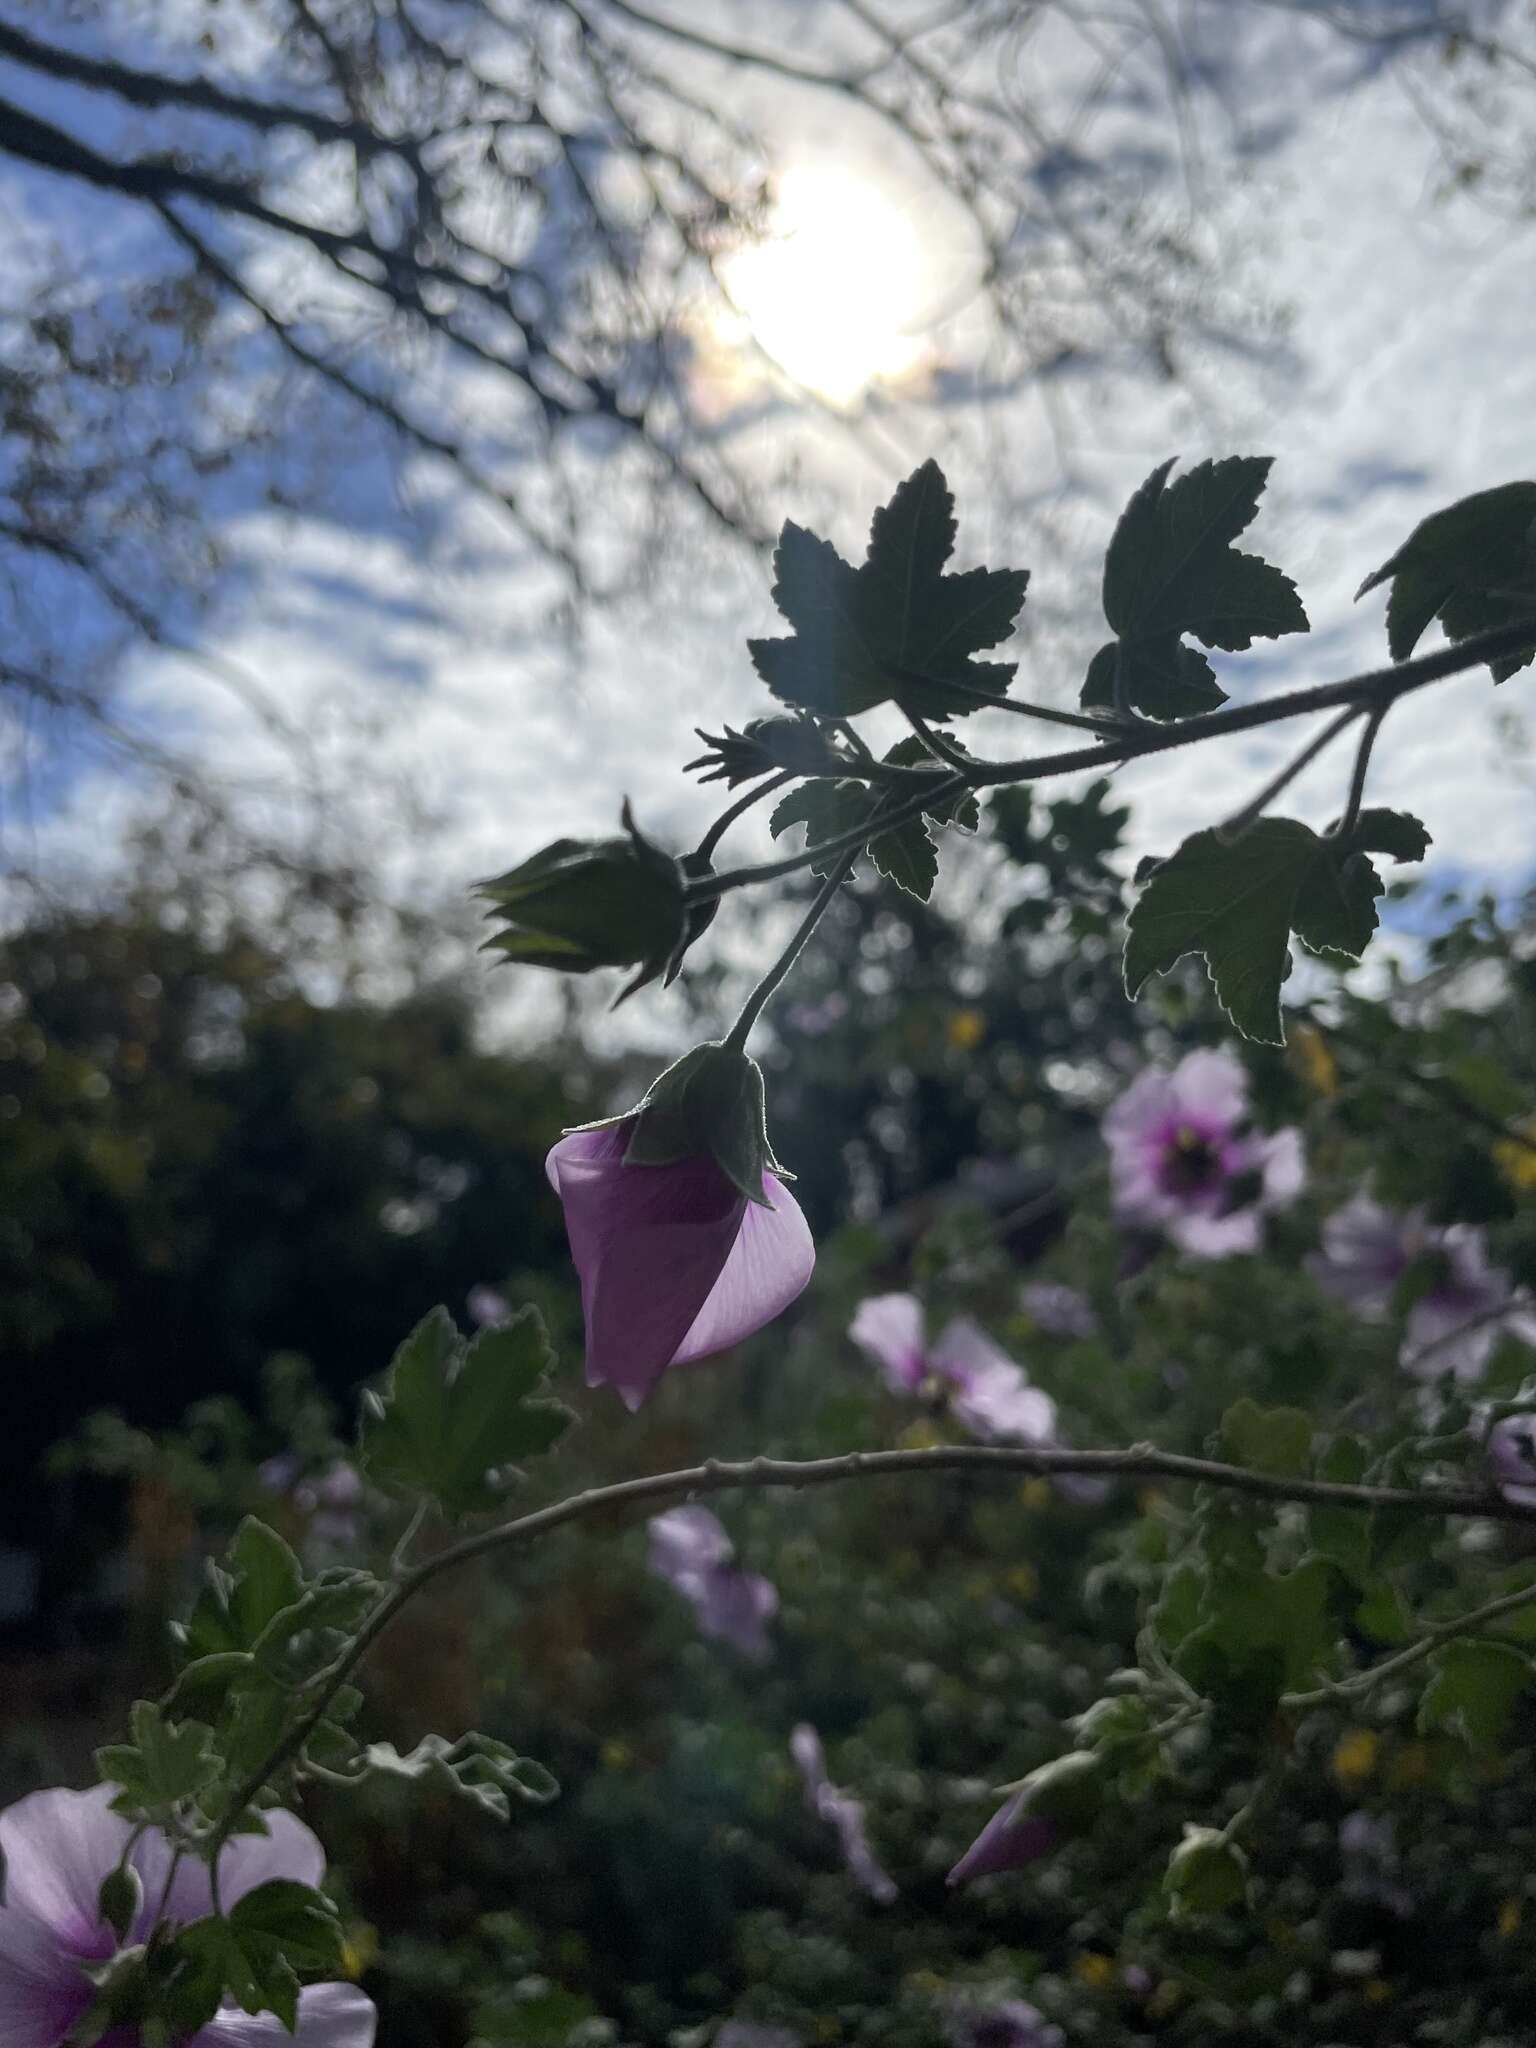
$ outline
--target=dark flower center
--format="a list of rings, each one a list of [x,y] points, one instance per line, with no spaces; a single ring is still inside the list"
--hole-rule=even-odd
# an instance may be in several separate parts
[[[1222,1169],[1220,1156],[1211,1141],[1191,1126],[1185,1125],[1179,1128],[1165,1152],[1161,1176],[1166,1189],[1173,1194],[1195,1194],[1210,1188],[1220,1179]]]

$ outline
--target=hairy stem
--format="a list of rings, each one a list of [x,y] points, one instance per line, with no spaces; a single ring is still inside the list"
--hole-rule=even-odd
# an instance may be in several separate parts
[[[768,1002],[786,977],[854,863],[859,849],[855,846],[842,854],[827,875],[795,933],[775,963],[765,974],[747,998],[735,1023],[723,1042],[729,1048],[742,1052],[751,1030]],[[860,843],[867,834],[868,824],[861,830]]]
[[[1280,1706],[1294,1711],[1358,1697],[1423,1660],[1444,1643],[1477,1633],[1507,1615],[1536,1604],[1536,1583],[1528,1586],[1500,1596],[1462,1615],[1431,1626],[1422,1637],[1388,1659],[1352,1677],[1309,1691],[1282,1695]]]
[[[969,765],[968,769],[924,777],[927,786],[885,815],[884,822],[893,826],[945,802],[965,788],[1007,784],[1115,767],[1131,760],[1344,705],[1384,711],[1400,697],[1510,655],[1536,648],[1536,617],[1477,635],[1424,657],[1332,682],[1287,692],[1259,702],[1229,707],[1166,727],[1144,722],[1111,743],[1009,763]],[[851,831],[781,860],[722,873],[690,891],[695,900],[778,878],[858,844],[859,834]]]
[[[531,1542],[563,1526],[657,1500],[778,1487],[796,1490],[856,1480],[956,1472],[981,1477],[1020,1473],[1037,1478],[1071,1474],[1195,1483],[1260,1498],[1419,1516],[1475,1517],[1536,1525],[1536,1510],[1489,1491],[1450,1487],[1407,1488],[1276,1475],[1138,1444],[1122,1449],[1090,1450],[988,1445],[947,1445],[921,1449],[861,1451],[803,1461],[759,1457],[742,1463],[717,1461],[594,1487],[454,1543],[409,1570],[388,1590],[332,1665],[314,1681],[312,1703],[237,1790],[215,1836],[219,1844],[277,1771],[295,1759],[324,1716],[331,1700],[408,1601],[435,1579],[475,1559]],[[1473,1617],[1464,1617],[1451,1631],[1464,1630]]]
[[[695,851],[695,858],[706,861],[711,859],[716,848],[732,824],[763,798],[775,793],[797,778],[793,771],[785,770],[772,776],[731,804],[708,828]]]

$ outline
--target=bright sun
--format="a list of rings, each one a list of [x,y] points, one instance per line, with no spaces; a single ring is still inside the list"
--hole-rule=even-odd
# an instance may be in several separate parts
[[[896,380],[916,369],[925,352],[915,331],[921,315],[922,252],[908,217],[874,185],[846,171],[807,167],[791,169],[781,177],[763,239],[740,248],[722,262],[720,275],[727,294],[759,345],[790,377],[838,407],[850,405],[874,382]]]

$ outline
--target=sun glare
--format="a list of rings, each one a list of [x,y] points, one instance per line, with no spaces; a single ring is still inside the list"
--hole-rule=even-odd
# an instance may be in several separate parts
[[[720,266],[724,288],[758,344],[790,377],[838,407],[852,405],[872,383],[898,381],[918,367],[926,352],[916,331],[921,313],[923,254],[909,218],[873,184],[846,171],[802,166],[782,175],[764,237],[735,251]]]

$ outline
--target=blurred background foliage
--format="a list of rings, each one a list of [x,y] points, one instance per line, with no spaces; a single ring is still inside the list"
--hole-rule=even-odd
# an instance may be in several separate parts
[[[633,1098],[648,1075],[638,1060],[589,1056],[576,1024],[536,1049],[495,1050],[484,1025],[482,977],[432,924],[375,930],[347,876],[273,869],[260,922],[241,914],[215,848],[169,824],[140,842],[135,880],[108,906],[38,898],[0,959],[4,1302],[14,1432],[33,1477],[5,1502],[11,1576],[46,1515],[48,1572],[8,1628],[0,1693],[0,1796],[87,1773],[89,1750],[165,1667],[165,1625],[242,1512],[260,1508],[314,1554],[386,1549],[398,1532],[384,1503],[327,1490],[348,1454],[354,1393],[432,1300],[467,1320],[531,1298],[549,1317],[584,1424],[536,1482],[538,1495],[732,1453],[815,1454],[947,1435],[943,1410],[890,1394],[845,1334],[862,1296],[912,1287],[935,1321],[964,1307],[1058,1400],[1063,1441],[1205,1447],[1234,1399],[1295,1403],[1392,1438],[1426,1428],[1396,1359],[1397,1333],[1327,1301],[1303,1267],[1321,1219],[1373,1174],[1382,1198],[1480,1224],[1517,1282],[1536,1285],[1536,1190],[1525,1153],[1500,1134],[1530,1104],[1536,1065],[1536,904],[1405,903],[1400,914],[1447,927],[1391,985],[1345,992],[1320,980],[1288,1050],[1249,1062],[1260,1121],[1304,1130],[1311,1178],[1260,1256],[1201,1262],[1126,1237],[1111,1223],[1099,1115],[1138,1070],[1223,1035],[1203,983],[1175,983],[1133,1027],[1116,975],[1118,810],[1105,787],[1050,805],[994,798],[992,843],[973,848],[945,911],[857,884],[843,893],[785,1000],[767,1061],[775,1146],[796,1172],[823,1250],[807,1302],[734,1356],[670,1377],[640,1418],[578,1391],[579,1316],[541,1155],[561,1124]],[[727,2015],[813,2044],[975,2041],[964,2016],[1025,1996],[1074,2042],[1514,2042],[1524,2038],[1536,1921],[1528,1696],[1498,1754],[1414,1721],[1415,1698],[1390,1691],[1280,1724],[1227,1707],[1191,1738],[1178,1779],[1111,1802],[1094,1830],[1027,1872],[954,1893],[943,1877],[1010,1781],[1071,1745],[1070,1722],[1105,1694],[1201,1505],[1153,1486],[1084,1501],[1038,1482],[949,1480],[717,1502],[742,1563],[781,1597],[765,1664],[700,1637],[687,1604],[647,1568],[643,1518],[628,1512],[462,1575],[398,1625],[368,1666],[369,1722],[384,1739],[477,1726],[551,1765],[563,1798],[504,1827],[417,1784],[318,1794],[313,1804],[388,2048],[708,2042]],[[1171,1920],[1155,1879],[1183,1818],[1240,1797],[1268,1771],[1249,1909]],[[858,1798],[898,1899],[882,1906],[857,1889],[807,1802],[787,1741],[801,1721],[821,1730],[833,1779]],[[1398,1609],[1352,1622],[1380,1647],[1470,1566],[1455,1531],[1403,1553],[1390,1577]],[[1094,1334],[1052,1335],[1021,1290],[1044,1278],[1087,1296]],[[1490,1591],[1534,1568],[1531,1540],[1517,1530],[1477,1536]],[[1237,1511],[1282,1555],[1308,1542],[1295,1510]],[[708,1015],[707,978],[684,993]]]

